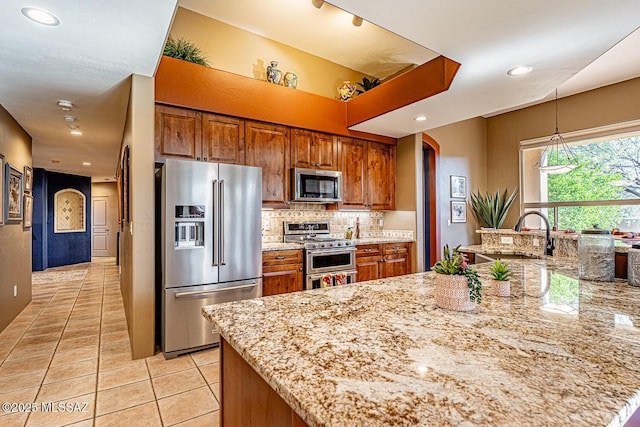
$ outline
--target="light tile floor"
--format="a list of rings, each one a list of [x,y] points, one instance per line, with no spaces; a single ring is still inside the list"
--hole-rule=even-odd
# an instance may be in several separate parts
[[[145,359],[132,360],[117,267],[113,258],[94,258],[91,263],[46,270],[61,271],[88,269],[85,279],[33,285],[33,300],[0,335],[0,401],[26,404],[54,402],[51,408],[60,408],[59,412],[43,412],[40,404],[37,412],[7,412],[0,409],[0,426],[190,426],[219,426],[219,350],[215,349],[182,356],[167,362],[161,353]]]

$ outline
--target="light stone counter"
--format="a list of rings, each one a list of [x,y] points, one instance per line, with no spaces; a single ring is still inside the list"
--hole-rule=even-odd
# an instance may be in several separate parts
[[[485,288],[483,302],[473,312],[459,313],[436,308],[433,293],[434,273],[424,273],[204,307],[202,314],[216,325],[222,336],[310,426],[406,426],[410,425],[493,426],[621,426],[640,404],[640,290],[621,281],[613,283],[577,282],[575,263],[541,259],[508,261],[514,274],[510,298],[491,296]],[[485,264],[477,265],[485,285],[490,285]]]
[[[288,250],[294,250],[298,249],[302,250],[304,245],[297,243],[284,243],[280,242],[266,243],[262,242],[262,251],[265,252],[271,251]]]
[[[389,237],[367,237],[365,238],[355,239],[356,245],[374,244],[395,243],[414,242],[413,238]]]

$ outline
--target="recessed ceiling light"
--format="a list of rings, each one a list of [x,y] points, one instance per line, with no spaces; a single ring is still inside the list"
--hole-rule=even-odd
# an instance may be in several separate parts
[[[93,164],[90,162],[85,162],[87,161],[81,163],[83,164],[81,165],[86,166],[90,166]]]
[[[530,73],[533,69],[533,67],[529,66],[517,66],[507,71],[508,76],[517,76],[524,75]]]
[[[72,123],[76,121],[76,117],[69,115],[65,115],[64,118],[65,121],[69,123]]]
[[[424,115],[420,115],[415,117],[412,119],[415,121],[421,122],[419,121],[425,121],[429,118],[428,117]]]
[[[83,132],[79,130],[72,130],[71,129],[70,134],[75,135],[83,135]]]
[[[57,103],[58,106],[64,111],[70,111],[73,109],[74,105],[71,101],[65,100],[59,100]]]
[[[79,126],[76,124],[70,123],[66,125],[69,127],[67,128],[72,129],[77,129]]]
[[[60,20],[56,16],[50,12],[46,10],[37,8],[30,7],[26,7],[21,9],[22,14],[29,19],[37,23],[49,26],[56,26],[60,24]]]

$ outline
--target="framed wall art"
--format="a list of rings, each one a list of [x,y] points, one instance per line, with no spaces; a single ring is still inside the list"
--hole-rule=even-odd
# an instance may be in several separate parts
[[[22,205],[23,183],[23,173],[19,170],[15,168],[8,163],[6,163],[5,168],[6,171],[5,176],[6,181],[5,190],[6,212],[5,221],[22,221]]]
[[[467,194],[466,185],[466,177],[462,176],[458,176],[450,175],[450,190],[451,198],[466,198],[466,192]]]
[[[466,223],[466,202],[462,201],[451,201],[451,223]]]
[[[24,212],[23,227],[24,229],[32,227],[33,205],[33,197],[29,194],[25,194],[23,197],[24,203],[23,214]]]
[[[129,199],[130,195],[129,191],[130,179],[130,164],[129,166],[130,158],[130,151],[129,146],[125,146],[122,163],[123,179],[123,223],[126,223],[130,221],[130,201]]]
[[[32,168],[28,166],[24,166],[24,193],[29,193],[29,195],[32,191],[33,185],[33,172]]]
[[[5,162],[4,155],[0,154],[0,225],[3,225],[5,220],[6,207],[5,198],[5,177],[6,179],[5,170]]]

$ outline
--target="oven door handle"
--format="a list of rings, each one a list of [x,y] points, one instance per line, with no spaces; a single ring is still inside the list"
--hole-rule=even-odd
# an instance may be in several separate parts
[[[355,248],[351,249],[339,250],[332,249],[324,250],[318,250],[308,251],[307,254],[308,256],[323,255],[332,255],[349,254],[356,253]]]
[[[256,282],[251,283],[253,284],[228,287],[211,290],[205,291],[197,291],[181,292],[177,292],[174,294],[175,298],[181,298],[191,296],[203,296],[212,295],[221,292],[241,289],[252,288],[257,286]]]

